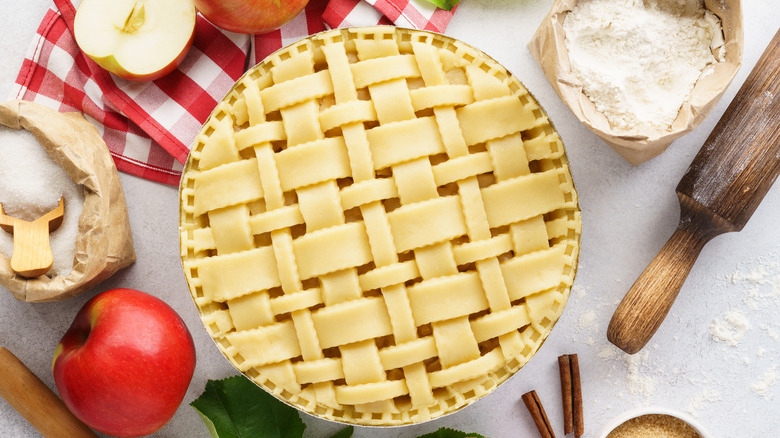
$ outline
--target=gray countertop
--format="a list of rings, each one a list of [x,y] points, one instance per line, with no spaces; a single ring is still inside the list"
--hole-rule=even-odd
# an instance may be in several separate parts
[[[485,51],[521,79],[549,114],[566,146],[583,214],[582,250],[576,282],[564,313],[539,353],[518,373],[483,400],[452,415],[420,425],[386,429],[355,428],[355,437],[413,437],[445,426],[493,437],[539,436],[519,397],[532,389],[536,389],[559,436],[564,436],[556,356],[577,352],[582,373],[586,437],[593,437],[610,419],[633,407],[656,405],[689,413],[718,437],[775,437],[780,424],[780,386],[777,359],[780,355],[780,229],[775,221],[780,207],[780,187],[774,186],[742,232],[718,236],[705,247],[670,313],[646,349],[631,357],[606,342],[606,326],[618,302],[672,233],[680,213],[674,187],[780,25],[780,9],[773,0],[744,1],[745,46],[742,68],[712,113],[696,130],[674,143],[662,156],[635,167],[628,164],[577,120],[555,94],[525,47],[551,5],[549,0],[463,0],[446,33]],[[189,403],[203,391],[206,381],[236,374],[204,331],[188,292],[179,261],[177,189],[122,174],[138,261],[88,292],[62,303],[22,304],[0,287],[0,344],[8,347],[52,389],[51,361],[54,348],[83,303],[98,292],[118,286],[143,290],[164,299],[181,314],[194,336],[198,351],[198,364],[186,398],[171,422],[153,436],[167,437],[207,437],[208,432]],[[50,1],[31,0],[0,15],[0,58],[0,95],[7,96],[38,24]],[[36,431],[4,401],[0,400],[0,434],[10,437],[38,436]],[[339,425],[304,415],[307,437],[323,437],[340,429]]]

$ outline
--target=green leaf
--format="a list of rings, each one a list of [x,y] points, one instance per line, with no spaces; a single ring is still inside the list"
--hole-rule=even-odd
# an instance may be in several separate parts
[[[243,376],[234,376],[219,381],[209,380],[202,395],[189,404],[195,409],[214,438],[302,438],[306,426],[302,421],[297,410],[283,403]],[[446,428],[441,428],[435,432],[424,435],[418,438],[485,438],[477,433],[467,433]],[[330,438],[352,438],[354,428],[350,425],[335,434]]]
[[[418,438],[467,438],[471,437],[476,438],[485,438],[481,435],[476,433],[468,433],[447,428],[441,428],[436,431],[431,433],[419,436]]]
[[[208,380],[204,393],[190,404],[199,414],[214,438],[245,438],[252,437],[275,438],[301,438],[305,427],[297,410],[281,402],[243,376],[236,376],[217,381]]]
[[[431,3],[442,9],[444,9],[450,11],[458,4],[460,0],[427,0]]]

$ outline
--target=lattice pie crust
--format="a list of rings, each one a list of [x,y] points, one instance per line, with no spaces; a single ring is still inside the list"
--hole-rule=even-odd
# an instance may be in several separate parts
[[[475,402],[521,368],[540,347],[563,310],[575,273],[582,222],[562,143],[541,108],[518,80],[480,51],[443,35],[386,27],[333,30],[310,37],[277,52],[246,73],[219,104],[195,141],[181,184],[181,253],[185,274],[204,325],[220,349],[237,369],[280,399],[310,413],[333,420],[366,425],[397,425],[429,420]]]

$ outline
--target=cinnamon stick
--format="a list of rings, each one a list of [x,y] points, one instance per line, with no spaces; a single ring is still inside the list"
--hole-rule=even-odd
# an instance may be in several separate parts
[[[573,432],[573,418],[572,379],[570,363],[568,355],[563,355],[558,357],[559,370],[561,383],[561,390],[564,425],[564,434],[567,435]]]
[[[575,437],[580,438],[584,433],[584,425],[583,404],[581,388],[581,382],[577,354],[560,355],[558,359],[559,365],[559,370],[561,381],[561,388],[564,418],[564,432],[567,434],[574,432]]]
[[[522,395],[522,398],[531,416],[539,431],[542,438],[555,438],[554,432],[540,400],[536,392],[533,390]]]
[[[584,420],[580,373],[578,363],[578,358],[576,354],[572,354],[570,357],[570,365],[572,376],[573,419],[574,425],[574,435],[578,438],[584,435]]]

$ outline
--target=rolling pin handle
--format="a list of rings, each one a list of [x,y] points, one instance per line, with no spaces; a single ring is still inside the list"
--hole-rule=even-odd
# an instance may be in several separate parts
[[[730,226],[708,211],[696,207],[688,198],[681,196],[681,215],[678,227],[660,251],[636,281],[619,304],[608,326],[607,337],[610,342],[629,354],[635,354],[645,346],[665,319],[704,245],[712,238],[724,232],[731,231]]]
[[[96,434],[70,412],[61,399],[12,353],[4,347],[0,347],[0,372],[3,376],[0,380],[0,396],[4,399],[46,438],[97,438]]]

